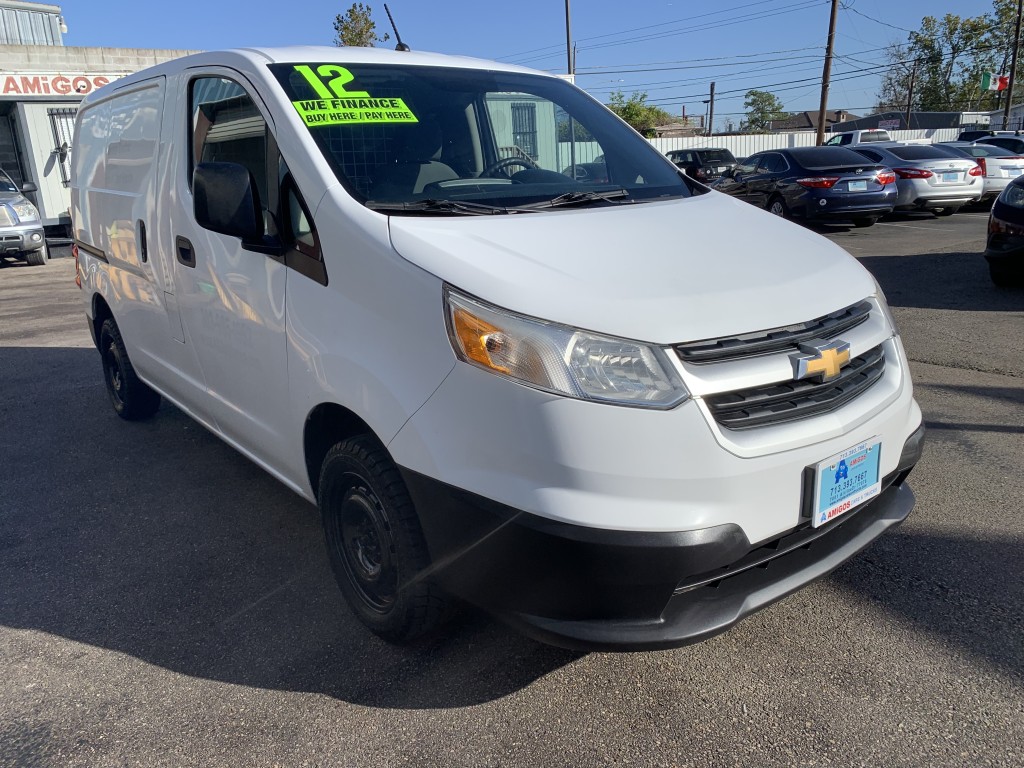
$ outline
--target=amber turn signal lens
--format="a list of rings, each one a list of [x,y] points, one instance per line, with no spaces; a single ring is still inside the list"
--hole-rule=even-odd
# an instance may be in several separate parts
[[[453,314],[453,323],[455,334],[465,355],[477,363],[505,374],[509,373],[509,368],[497,364],[492,360],[490,352],[495,351],[497,346],[504,346],[504,335],[500,329],[484,321],[462,308],[456,308]]]

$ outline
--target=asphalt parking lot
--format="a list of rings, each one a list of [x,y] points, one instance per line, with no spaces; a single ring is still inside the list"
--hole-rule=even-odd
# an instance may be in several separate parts
[[[1024,292],[992,287],[982,257],[986,213],[961,213],[952,217],[900,216],[866,229],[821,229],[858,258],[882,283],[902,332],[929,432],[924,458],[910,479],[919,501],[910,520],[830,576],[700,645],[656,653],[580,655],[536,644],[478,615],[468,615],[441,636],[407,649],[388,646],[363,630],[345,606],[329,571],[316,510],[167,404],[152,421],[129,424],[117,419],[106,398],[98,358],[86,331],[70,258],[56,258],[45,268],[0,264],[0,766],[747,766],[1022,766],[1024,754]]]

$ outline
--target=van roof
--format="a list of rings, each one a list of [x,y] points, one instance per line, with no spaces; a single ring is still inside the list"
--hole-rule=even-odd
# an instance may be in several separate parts
[[[475,58],[427,52],[408,51],[404,52],[380,48],[325,46],[291,46],[242,48],[196,53],[166,62],[126,76],[99,90],[108,92],[110,88],[117,89],[154,76],[172,74],[191,67],[219,65],[238,69],[242,71],[260,68],[273,63],[309,62],[326,63],[373,63],[462,68],[525,73],[553,77],[552,74],[515,65]],[[93,101],[95,91],[84,98],[85,102]]]

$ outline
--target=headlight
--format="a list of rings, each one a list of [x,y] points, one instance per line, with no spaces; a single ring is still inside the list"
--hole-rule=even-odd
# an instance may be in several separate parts
[[[1024,188],[1016,184],[1009,184],[999,196],[999,201],[1006,205],[1017,208],[1024,208]]]
[[[15,213],[20,222],[25,223],[39,220],[39,215],[37,210],[34,205],[27,201],[23,201],[8,204]]]
[[[874,280],[876,290],[875,295],[876,300],[884,316],[887,320],[894,334],[900,334],[896,323],[895,318],[886,300],[882,289],[877,280]]]
[[[456,355],[464,362],[535,388],[579,399],[639,407],[668,409],[688,398],[688,392],[669,364],[662,350],[643,343],[596,334],[511,313],[469,298],[446,286],[445,303],[449,337]]]

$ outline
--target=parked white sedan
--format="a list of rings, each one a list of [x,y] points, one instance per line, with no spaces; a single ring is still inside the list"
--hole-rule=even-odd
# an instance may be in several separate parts
[[[979,165],[983,173],[983,187],[982,202],[990,200],[998,196],[1012,180],[1024,173],[1024,157],[1011,150],[991,144],[955,141],[937,144],[938,147],[950,150],[954,156],[972,159]]]

